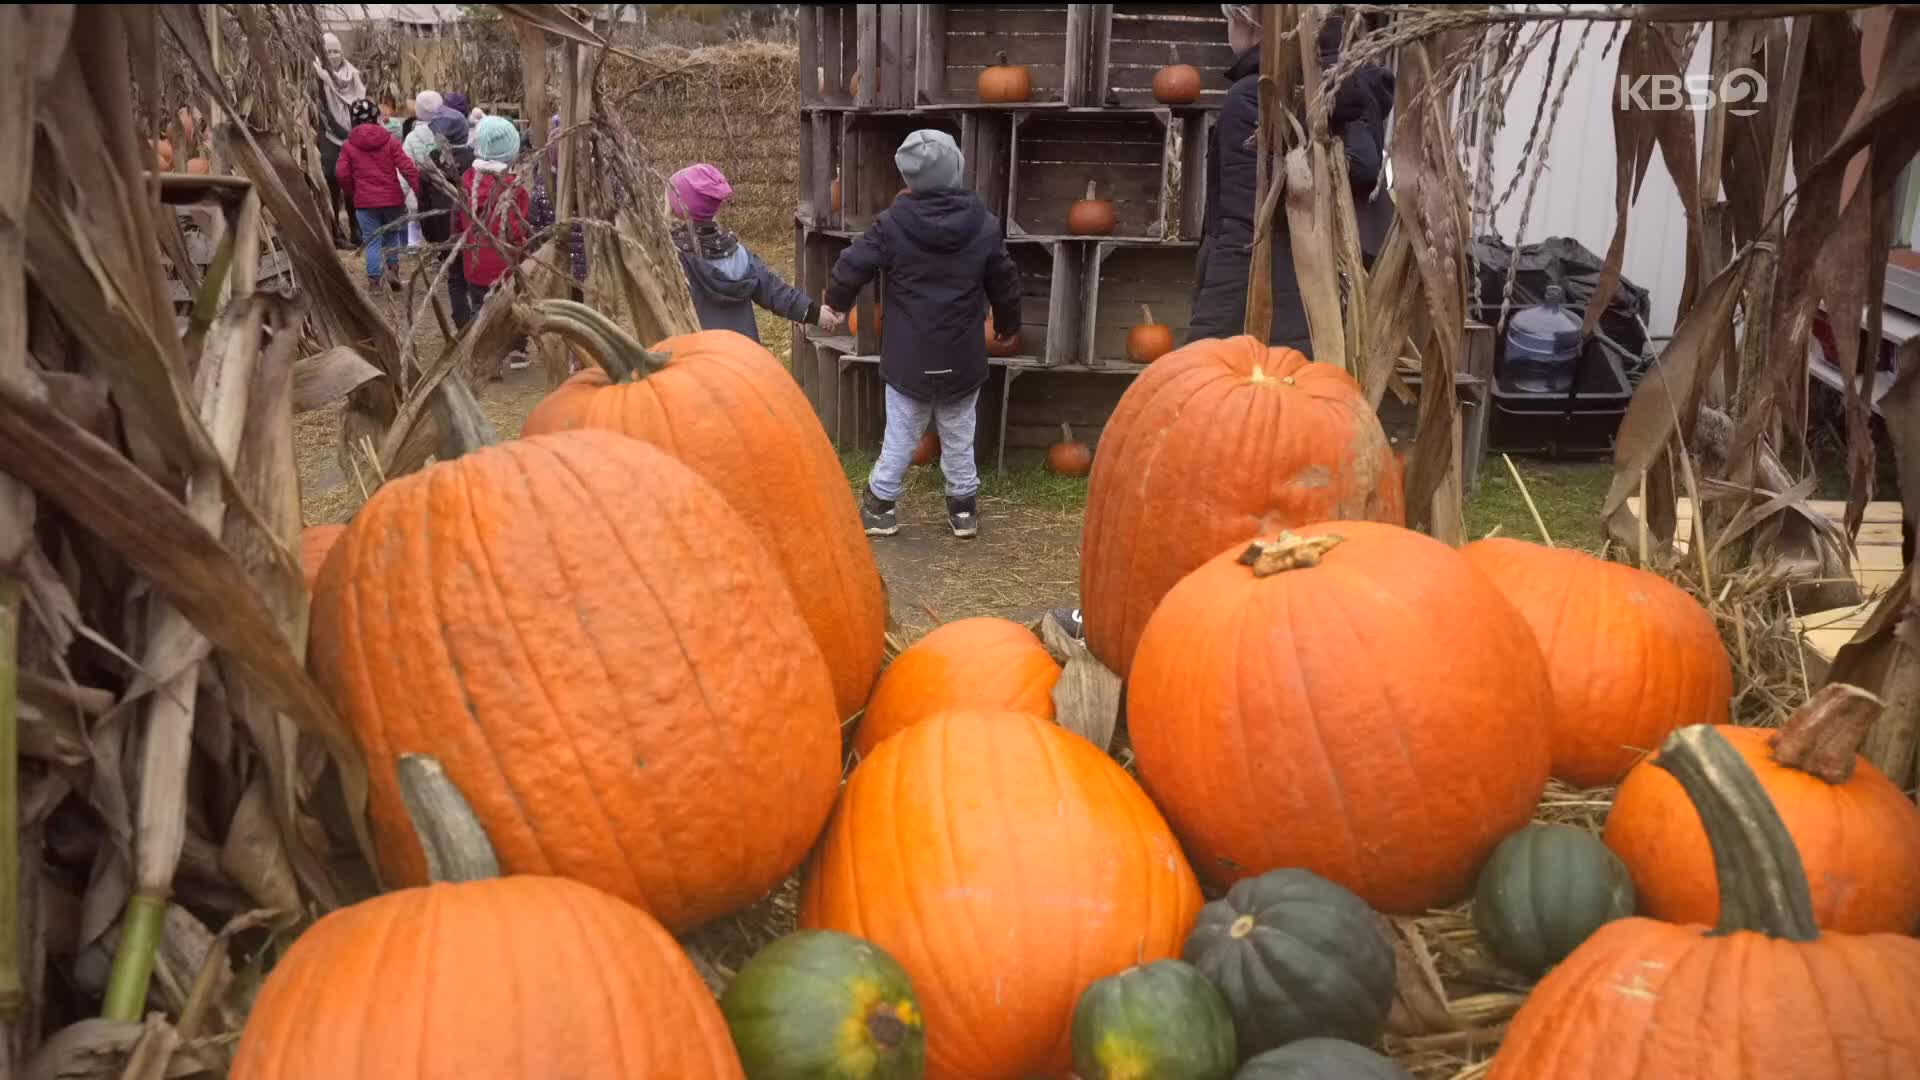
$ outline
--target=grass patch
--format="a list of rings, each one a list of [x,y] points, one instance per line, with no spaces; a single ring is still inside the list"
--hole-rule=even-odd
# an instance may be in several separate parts
[[[1559,462],[1515,457],[1514,462],[1553,541],[1558,545],[1598,551],[1602,541],[1598,515],[1611,480],[1612,464],[1608,461]],[[1498,527],[1500,535],[1539,542],[1542,538],[1520,490],[1499,454],[1489,454],[1482,467],[1478,489],[1464,510],[1469,538],[1481,538]]]
[[[989,500],[1002,500],[1036,510],[1077,512],[1085,508],[1087,479],[1058,476],[1035,464],[1008,470],[1003,477],[988,469],[982,471],[980,497]],[[938,497],[944,489],[937,463],[910,468],[903,490],[903,498]],[[856,497],[864,490],[866,479],[875,461],[875,455],[864,451],[847,451],[840,454],[843,468]]]

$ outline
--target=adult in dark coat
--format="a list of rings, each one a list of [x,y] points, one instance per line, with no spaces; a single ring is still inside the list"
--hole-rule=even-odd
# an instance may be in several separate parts
[[[1238,55],[1225,74],[1231,84],[1213,132],[1208,155],[1206,209],[1197,261],[1188,340],[1234,336],[1243,332],[1256,210],[1259,44],[1258,6],[1223,5],[1229,20],[1229,41]],[[1343,138],[1364,256],[1369,265],[1392,214],[1391,198],[1384,190],[1375,195],[1383,167],[1383,141],[1394,94],[1394,75],[1384,68],[1370,63],[1356,71],[1337,88],[1330,116],[1330,130]],[[1310,335],[1293,263],[1284,206],[1276,209],[1272,233],[1273,318],[1268,343],[1308,350]],[[1344,31],[1343,19],[1337,13],[1324,22],[1318,44],[1323,71],[1338,62]]]

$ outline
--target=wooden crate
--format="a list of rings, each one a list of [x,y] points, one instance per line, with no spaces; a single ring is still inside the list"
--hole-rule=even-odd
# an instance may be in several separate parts
[[[1066,239],[1066,218],[1071,204],[1085,197],[1088,180],[1097,181],[1099,197],[1114,202],[1116,225],[1111,238],[1160,239],[1167,236],[1172,166],[1176,151],[1176,129],[1169,109],[1132,110],[1089,109],[1014,114],[1008,234]]]
[[[1141,320],[1141,305],[1149,305],[1156,321],[1171,327],[1176,343],[1185,343],[1189,323],[1197,246],[1190,243],[1134,244],[1107,241],[1093,245],[1084,290],[1082,363],[1089,368],[1108,367],[1138,368],[1125,357],[1128,331]]]
[[[1169,235],[1192,240],[1202,238],[1206,211],[1206,171],[1209,165],[1213,135],[1217,126],[1218,113],[1215,109],[1184,114],[1181,118],[1180,170],[1176,185],[1179,211],[1177,227],[1170,227]]]
[[[795,216],[802,225],[824,229],[837,229],[842,227],[841,210],[833,205],[832,186],[841,162],[844,126],[838,113],[819,110],[806,110],[801,117],[800,162],[801,191]]]
[[[981,199],[1002,224],[1003,233],[1007,219],[1010,186],[1012,114],[999,111],[968,110],[961,113],[961,145],[964,161],[964,181]]]
[[[796,285],[816,300],[823,298],[834,262],[853,240],[844,234],[799,227],[796,245]],[[876,305],[881,290],[881,279],[877,278],[857,294],[854,310],[857,314],[858,334],[850,334],[844,326],[832,334],[825,334],[817,327],[796,327],[795,339],[802,336],[835,352],[859,355],[879,355],[879,338]]]
[[[964,139],[960,116],[922,112],[910,115],[891,113],[849,113],[842,116],[841,156],[839,163],[842,204],[838,227],[851,232],[861,232],[871,225],[880,213],[891,205],[905,183],[895,163],[894,153],[911,132],[921,129],[941,130],[952,136],[959,146]]]
[[[814,5],[802,5],[798,11],[797,30],[799,49],[797,73],[802,106],[853,107],[856,103],[850,85],[856,73],[861,75],[862,92],[871,97],[871,87],[877,81],[878,5]]]
[[[982,5],[914,5],[917,10],[917,103],[923,105],[979,105],[977,83],[981,71],[1000,62],[998,53],[1005,51],[1008,62],[1027,66],[1032,82],[1031,101],[1014,107],[1085,105],[1087,55],[1091,40],[1091,4]]]
[[[1009,367],[996,461],[1003,472],[1006,464],[1028,464],[1043,459],[1046,449],[1061,439],[1060,424],[1069,424],[1075,437],[1094,447],[1120,398],[1140,368],[1092,370]]]
[[[1022,352],[1016,358],[1048,366],[1075,364],[1079,353],[1079,301],[1085,254],[1083,245],[1065,241],[1030,241],[1013,239],[1006,245],[1020,272],[1022,290],[1021,307]]]
[[[1192,65],[1202,74],[1202,94],[1196,106],[1218,108],[1228,87],[1223,74],[1236,58],[1227,43],[1227,20],[1216,5],[1093,4],[1089,103],[1122,106],[1155,105],[1151,87],[1155,74],[1165,66],[1180,63]]]

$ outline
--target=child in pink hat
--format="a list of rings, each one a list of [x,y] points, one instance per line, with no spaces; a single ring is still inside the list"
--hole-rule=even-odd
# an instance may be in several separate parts
[[[729,329],[759,341],[754,308],[755,304],[794,322],[823,326],[821,305],[779,276],[741,243],[735,234],[718,226],[714,218],[733,192],[724,175],[711,164],[701,163],[679,170],[668,179],[666,197],[673,223],[672,234],[702,330]]]

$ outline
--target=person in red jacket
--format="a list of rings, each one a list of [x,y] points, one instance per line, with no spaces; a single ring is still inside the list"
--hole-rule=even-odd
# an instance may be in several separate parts
[[[396,224],[404,218],[408,187],[417,193],[420,181],[416,166],[404,152],[401,142],[381,125],[378,108],[371,100],[361,99],[350,107],[354,124],[336,166],[336,177],[343,192],[352,204],[365,246],[366,272],[370,288],[378,289],[383,279],[383,263],[389,272],[384,277],[393,291],[402,289],[398,258],[406,240],[405,228]]]
[[[488,116],[474,127],[471,142],[475,160],[462,179],[463,202],[455,224],[462,234],[462,263],[472,311],[477,313],[491,289],[505,277],[516,260],[517,249],[526,243],[534,230],[528,185],[519,183],[511,167],[520,149],[520,134],[514,123],[502,117]],[[508,355],[505,366],[516,371],[528,365],[523,342]]]

